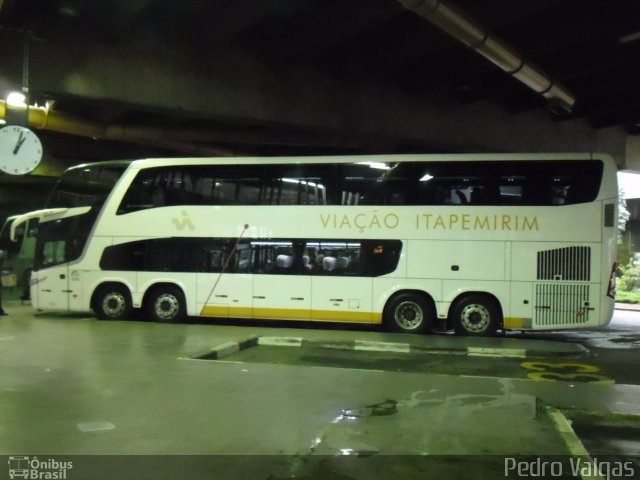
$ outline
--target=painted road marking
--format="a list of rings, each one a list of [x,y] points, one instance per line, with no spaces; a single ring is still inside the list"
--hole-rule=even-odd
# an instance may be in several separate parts
[[[303,342],[303,338],[293,337],[283,337],[263,336],[258,337],[258,345],[269,346],[278,346],[297,347],[301,347]]]
[[[405,343],[382,342],[374,341],[365,341],[355,340],[354,350],[365,351],[380,351],[389,352],[410,353],[410,345]]]
[[[101,431],[112,430],[116,428],[115,425],[110,422],[102,421],[98,421],[96,422],[88,422],[78,423],[77,427],[80,431],[84,433],[97,431]]]
[[[498,357],[521,358],[526,358],[526,349],[508,348],[498,348],[476,347],[467,347],[467,354],[470,356],[485,356]]]
[[[521,366],[529,371],[527,377],[532,380],[545,381],[572,381],[588,383],[605,384],[615,384],[614,380],[607,376],[602,374],[600,369],[592,365],[572,362],[565,362],[561,363],[532,361],[522,363]]]

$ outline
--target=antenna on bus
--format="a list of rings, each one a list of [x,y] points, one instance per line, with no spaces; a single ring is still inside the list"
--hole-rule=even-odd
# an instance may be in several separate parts
[[[211,297],[222,275],[226,270],[229,263],[232,257],[233,257],[242,238],[245,233],[249,228],[249,224],[244,224],[243,229],[238,238],[233,248],[225,262],[208,296],[205,301],[203,307],[203,311]]]

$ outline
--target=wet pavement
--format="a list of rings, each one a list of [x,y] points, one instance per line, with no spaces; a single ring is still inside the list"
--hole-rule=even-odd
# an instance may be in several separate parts
[[[201,324],[163,325],[144,322],[102,322],[85,316],[36,313],[15,299],[4,302],[10,315],[0,319],[0,454],[52,456],[71,455],[153,455],[151,463],[164,473],[136,464],[138,457],[96,461],[91,478],[113,478],[114,464],[130,465],[116,476],[123,478],[175,478],[420,478],[439,472],[446,478],[497,478],[510,456],[576,455],[576,445],[587,445],[597,455],[640,455],[633,440],[635,426],[615,424],[621,413],[634,420],[640,411],[640,374],[623,383],[598,362],[607,355],[593,334],[584,332],[540,338],[510,334],[507,338],[471,339],[445,335],[411,336],[372,331]],[[635,342],[607,342],[625,369],[637,371]],[[235,348],[250,338],[278,338],[301,339],[299,347],[256,344],[249,348]],[[171,476],[172,468],[163,463],[175,455],[199,455],[189,463],[172,462],[187,477]],[[614,324],[612,337],[631,338],[634,328]],[[213,351],[230,352],[213,361],[193,359],[199,354]],[[572,437],[562,430],[572,415],[578,427]],[[78,467],[66,477],[90,467],[82,463],[93,457],[75,457]],[[612,434],[603,439],[597,436],[604,431]],[[265,356],[260,359],[244,357],[256,354]],[[216,455],[243,455],[232,459]]]

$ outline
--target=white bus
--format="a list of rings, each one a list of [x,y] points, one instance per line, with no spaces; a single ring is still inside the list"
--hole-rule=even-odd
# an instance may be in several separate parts
[[[46,210],[24,216],[41,218],[31,290],[33,307],[44,310],[90,311],[103,319],[129,319],[133,309],[142,309],[154,321],[179,321],[188,316],[291,320],[379,324],[399,332],[427,332],[439,326],[467,335],[491,335],[500,330],[541,330],[605,326],[610,321],[614,306],[617,221],[617,168],[609,156],[592,154],[446,154],[276,158],[152,159],[124,163],[92,164],[71,168],[61,179]]]
[[[33,218],[19,225],[15,231],[14,242],[10,238],[10,229],[12,222],[20,215],[12,215],[7,217],[0,231],[0,249],[3,253],[0,262],[0,269],[15,275],[17,285],[22,286],[28,286],[30,272],[32,267],[36,242],[36,238],[38,226],[38,218]]]

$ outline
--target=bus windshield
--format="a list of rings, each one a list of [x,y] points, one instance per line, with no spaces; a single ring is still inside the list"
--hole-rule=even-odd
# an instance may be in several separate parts
[[[84,248],[91,230],[100,210],[114,186],[125,170],[130,162],[126,161],[85,164],[70,168],[62,176],[53,189],[46,203],[46,208],[60,208],[91,207],[83,214],[64,217],[56,220],[41,223],[34,258],[34,265],[35,269],[57,265],[78,259]]]
[[[111,190],[130,162],[109,162],[80,165],[69,169],[64,173],[54,187],[46,203],[47,208],[90,206],[99,207],[103,204]]]

